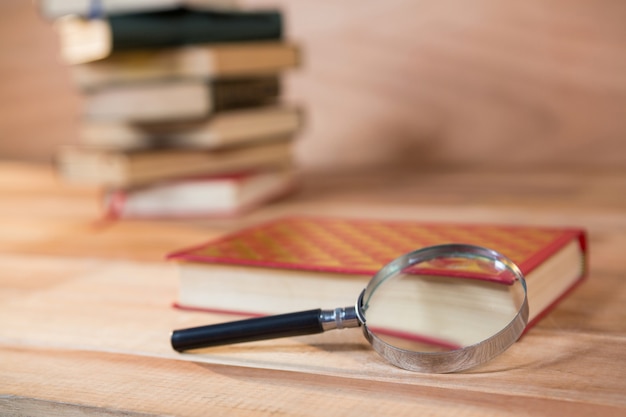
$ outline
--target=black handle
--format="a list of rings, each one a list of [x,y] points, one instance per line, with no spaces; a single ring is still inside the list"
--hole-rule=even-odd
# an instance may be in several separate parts
[[[324,331],[320,319],[321,309],[249,319],[226,323],[176,330],[171,334],[171,344],[174,349],[181,352],[186,350],[252,341],[320,333]]]

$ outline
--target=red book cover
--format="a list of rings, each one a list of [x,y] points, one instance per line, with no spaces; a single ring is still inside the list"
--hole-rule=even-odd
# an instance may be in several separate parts
[[[201,245],[172,253],[167,258],[184,261],[245,265],[263,267],[297,269],[354,274],[372,275],[388,262],[403,254],[422,247],[447,243],[464,243],[482,246],[497,250],[515,262],[525,274],[572,239],[579,239],[581,246],[585,247],[585,236],[582,230],[574,229],[496,225],[419,223],[413,222],[354,219],[294,217],[281,219],[249,228]]]
[[[217,176],[199,176],[172,180],[130,189],[119,189],[107,192],[102,200],[107,218],[177,218],[238,216],[295,191],[297,184],[297,177],[291,169],[278,170],[253,171]]]
[[[587,252],[586,235],[583,229],[480,224],[421,223],[412,221],[392,221],[365,219],[306,217],[291,217],[280,219],[248,228],[200,245],[171,253],[168,258],[184,264],[225,265],[235,265],[261,269],[271,269],[371,276],[389,262],[401,255],[423,247],[448,243],[459,243],[483,246],[500,252],[516,263],[527,278],[544,263],[568,245],[575,245],[578,254],[573,265],[576,276],[555,294],[551,296],[550,302],[531,315],[531,321],[535,322],[586,276],[586,256]]]

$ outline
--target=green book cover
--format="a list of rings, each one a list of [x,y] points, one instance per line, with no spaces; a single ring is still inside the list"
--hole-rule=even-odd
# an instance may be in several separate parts
[[[194,11],[183,8],[172,10],[148,13],[138,13],[108,16],[108,20],[112,31],[113,50],[118,50],[157,47],[167,47],[201,43],[216,43],[265,40],[278,40],[282,38],[282,17],[280,12],[275,10],[261,11],[231,12],[218,12]]]

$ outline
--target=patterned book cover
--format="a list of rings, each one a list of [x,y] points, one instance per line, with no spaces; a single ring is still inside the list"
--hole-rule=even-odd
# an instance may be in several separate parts
[[[461,243],[478,245],[497,250],[515,262],[525,275],[573,239],[579,239],[583,254],[586,250],[586,240],[584,231],[577,229],[496,225],[419,223],[408,221],[389,221],[362,219],[303,217],[291,217],[277,220],[242,230],[202,245],[172,253],[167,257],[177,261],[225,264],[365,275],[373,275],[386,264],[401,255],[426,246],[449,243]]]

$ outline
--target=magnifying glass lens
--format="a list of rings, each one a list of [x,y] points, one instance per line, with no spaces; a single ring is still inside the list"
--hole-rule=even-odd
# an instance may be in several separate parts
[[[408,266],[391,271],[366,290],[362,299],[361,310],[369,332],[385,343],[400,349],[417,352],[437,352],[461,349],[488,339],[503,329],[515,318],[523,304],[525,294],[522,282],[517,279],[517,271],[494,257],[473,253],[457,253],[450,251],[423,257]]]

